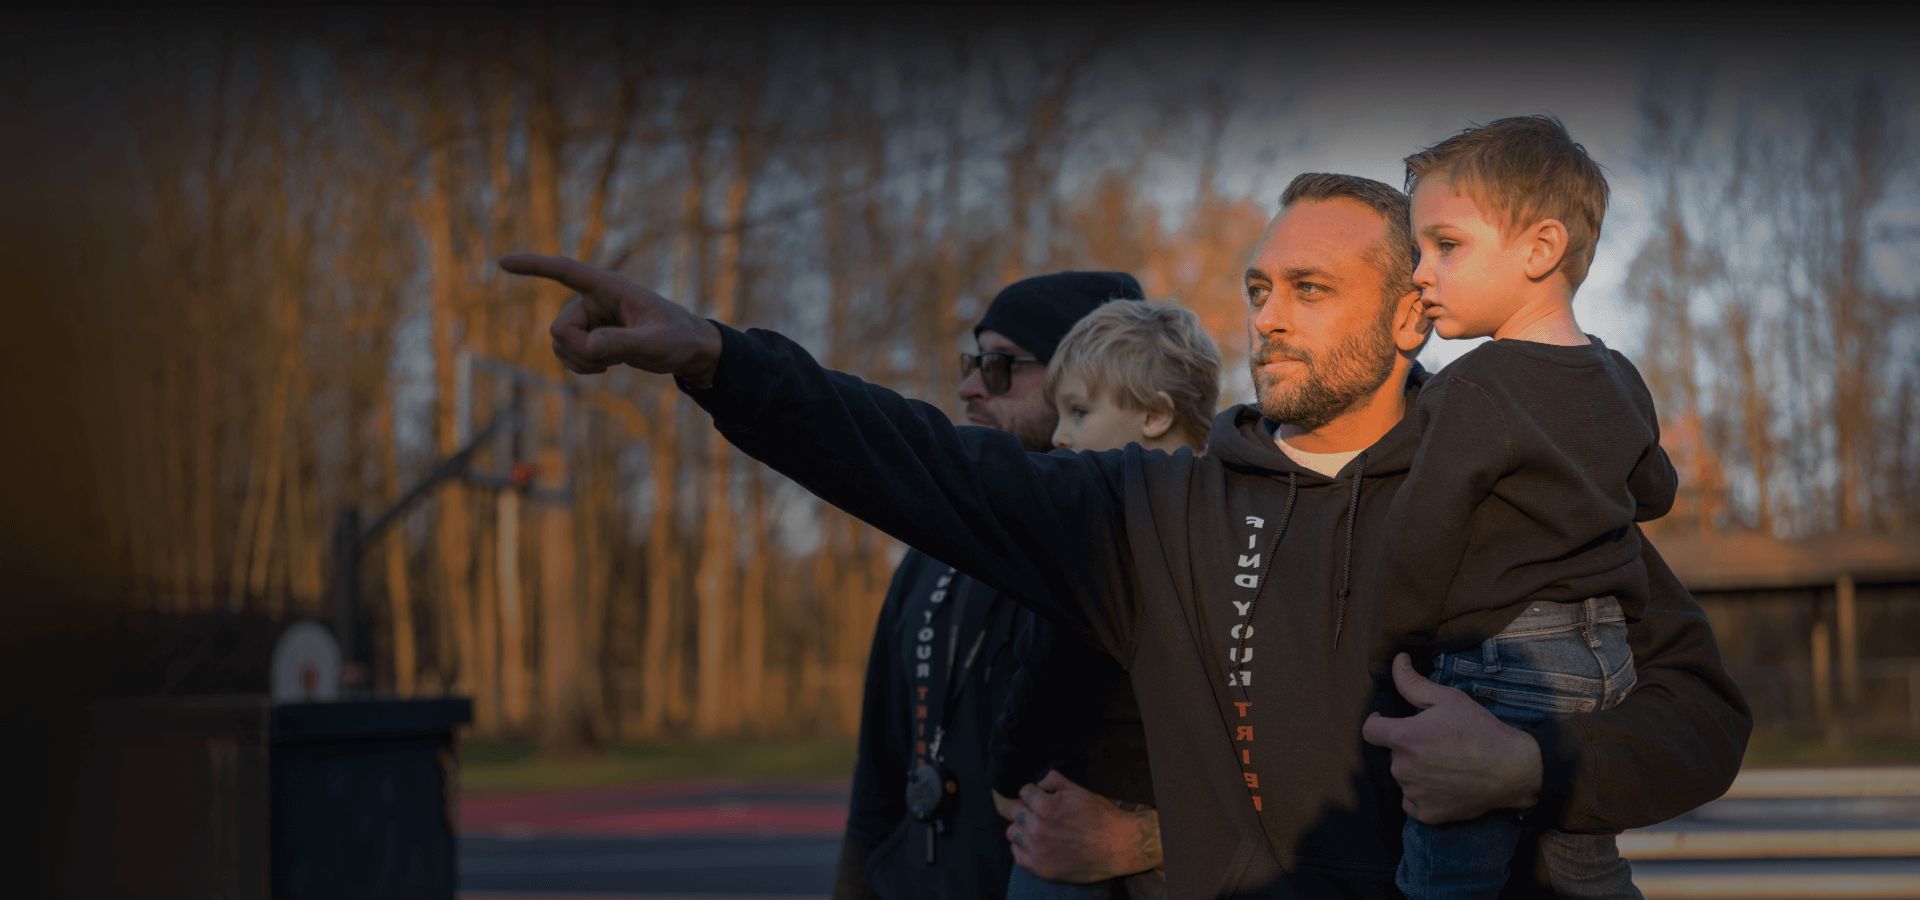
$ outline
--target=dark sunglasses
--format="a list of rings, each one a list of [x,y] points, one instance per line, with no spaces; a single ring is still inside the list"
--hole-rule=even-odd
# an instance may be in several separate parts
[[[983,384],[990,395],[1002,395],[1010,389],[1012,368],[1015,363],[1042,363],[1040,359],[1030,356],[1022,357],[1000,351],[991,351],[977,354],[960,352],[960,375],[963,380],[977,369],[981,372]]]

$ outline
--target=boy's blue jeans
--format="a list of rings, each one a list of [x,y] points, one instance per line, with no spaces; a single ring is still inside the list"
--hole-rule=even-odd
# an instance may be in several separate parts
[[[1082,884],[1049,881],[1033,874],[1017,864],[1013,867],[1006,900],[1168,900],[1164,869],[1155,869],[1101,882]]]
[[[1474,649],[1439,656],[1429,680],[1467,692],[1503,722],[1518,726],[1613,707],[1635,686],[1636,678],[1623,615],[1615,599],[1605,596],[1572,603],[1534,603],[1501,632]],[[1515,810],[1495,810],[1471,821],[1428,826],[1408,817],[1403,832],[1403,855],[1397,873],[1397,885],[1411,899],[1497,897],[1507,878],[1510,863],[1525,827]],[[1640,898],[1627,862],[1618,855],[1614,834],[1582,835],[1548,830],[1541,834],[1540,845],[1556,896],[1575,898]]]
[[[1118,881],[1107,881],[1085,884],[1050,881],[1033,874],[1017,864],[1012,869],[1006,900],[1109,900],[1116,896],[1115,889]]]

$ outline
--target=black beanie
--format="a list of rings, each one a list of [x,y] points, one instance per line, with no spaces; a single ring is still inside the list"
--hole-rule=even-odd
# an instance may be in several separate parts
[[[1105,302],[1116,299],[1144,300],[1142,289],[1134,277],[1126,273],[1069,271],[1023,279],[1005,287],[994,299],[974,331],[976,339],[982,331],[991,330],[1000,333],[1044,362],[1049,362],[1059,343],[1079,320]]]

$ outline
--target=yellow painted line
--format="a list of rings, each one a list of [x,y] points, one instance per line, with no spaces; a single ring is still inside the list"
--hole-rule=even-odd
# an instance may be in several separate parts
[[[1920,829],[1881,829],[1873,830],[1673,831],[1629,831],[1617,838],[1620,854],[1630,859],[1651,860],[1732,859],[1804,859],[1862,857],[1920,857]]]
[[[1705,900],[1709,898],[1738,898],[1742,900],[1782,900],[1815,897],[1833,900],[1881,900],[1886,897],[1907,900],[1920,896],[1920,874],[1846,875],[1787,875],[1773,874],[1749,876],[1717,875],[1644,876],[1636,873],[1633,882],[1649,900]]]

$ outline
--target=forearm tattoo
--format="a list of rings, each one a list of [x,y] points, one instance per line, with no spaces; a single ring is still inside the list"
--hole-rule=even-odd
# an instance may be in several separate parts
[[[1163,865],[1160,828],[1157,811],[1149,807],[1140,812],[1133,813],[1137,829],[1132,845],[1132,849],[1147,868],[1157,868]]]

